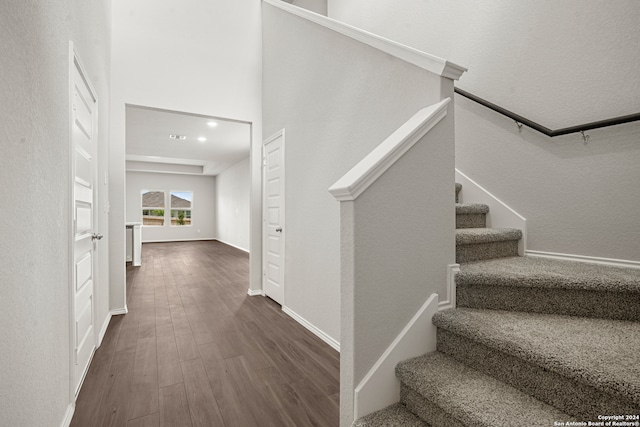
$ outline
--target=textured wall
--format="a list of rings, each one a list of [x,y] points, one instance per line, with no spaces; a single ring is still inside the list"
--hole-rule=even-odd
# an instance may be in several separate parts
[[[142,243],[152,241],[189,240],[196,239],[211,239],[215,238],[216,206],[216,178],[211,176],[202,176],[140,172],[127,172],[126,176],[127,184],[127,196],[126,200],[127,208],[126,222],[141,222],[141,190],[153,190],[164,191],[166,195],[165,216],[165,225],[161,227],[143,226],[142,231]],[[169,226],[167,216],[170,210],[168,199],[170,191],[189,191],[193,192],[192,217],[192,226]]]
[[[520,134],[513,122],[466,99],[458,96],[456,100],[456,166],[471,178],[485,187],[527,219],[528,238],[527,249],[531,250],[640,261],[640,198],[637,187],[640,180],[640,125],[628,124],[607,129],[590,131],[591,139],[587,145],[582,144],[580,135],[561,136],[552,140],[526,128]]]
[[[411,0],[400,7],[393,1],[329,0],[330,16],[408,45],[446,58],[470,68],[457,86],[551,128],[564,127],[640,111],[640,58],[637,54],[637,44],[640,39],[640,9],[636,0],[581,0],[522,2],[496,0],[481,2],[466,0],[455,2]],[[549,140],[526,128],[519,134],[513,123],[457,97],[456,122],[456,164],[459,169],[515,209],[528,220],[529,248],[534,250],[633,260],[640,260],[637,220],[640,203],[635,187],[640,178],[638,166],[640,123],[590,132],[590,143],[585,147],[579,134]]]
[[[355,232],[355,309],[355,345],[354,380],[357,385],[393,340],[432,293],[438,293],[441,301],[446,300],[447,276],[447,265],[455,263],[455,212],[450,190],[454,167],[453,119],[449,116],[444,119],[402,157],[354,202]]]
[[[179,3],[167,0],[143,0],[134,2],[118,0],[113,2],[113,72],[111,122],[111,196],[112,202],[111,227],[113,241],[111,247],[111,294],[112,308],[124,307],[124,265],[117,260],[124,259],[125,187],[125,103],[241,120],[252,122],[253,148],[254,152],[252,169],[260,171],[261,123],[261,38],[260,2],[252,0],[236,0],[232,2],[213,2],[205,0],[186,0]],[[258,172],[252,176],[252,195],[256,209],[252,213],[252,242],[261,247],[260,176]],[[261,260],[251,257],[252,282],[260,283]]]
[[[640,91],[640,58],[635,54],[640,34],[640,9],[636,0],[545,0],[533,2],[516,2],[505,0],[443,2],[434,0],[410,0],[402,3],[386,0],[372,2],[365,0],[329,0],[329,16],[435,55],[443,57],[469,68],[457,86],[552,128],[568,126],[613,116],[638,112],[640,107],[637,95]]]
[[[224,171],[216,177],[216,239],[248,251],[250,246],[249,236],[250,228],[250,159],[247,158]]]
[[[0,426],[56,426],[61,424],[70,401],[69,354],[69,218],[70,214],[69,139],[69,40],[73,40],[100,99],[101,106],[108,109],[109,27],[108,2],[58,0],[48,2],[26,1],[0,2],[0,54],[2,58],[0,77],[0,148],[0,205],[2,220],[0,224],[0,282],[0,302],[0,379]],[[106,296],[101,287],[96,293],[100,306],[96,306],[99,327],[106,314]],[[107,150],[106,114],[100,121],[100,155]],[[107,283],[107,277],[100,273],[103,285]],[[100,265],[107,265],[101,254]]]
[[[279,10],[265,3],[263,7],[264,137],[268,137],[285,127],[286,185],[286,264],[285,305],[339,342],[340,320],[340,262],[339,203],[327,192],[330,186],[418,110],[439,100],[439,80],[412,65]]]
[[[327,16],[327,0],[294,0],[289,2],[294,5],[314,12],[322,15]]]

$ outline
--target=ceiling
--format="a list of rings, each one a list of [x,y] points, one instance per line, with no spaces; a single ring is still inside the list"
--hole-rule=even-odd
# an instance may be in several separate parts
[[[127,170],[150,171],[172,173],[182,173],[206,175],[216,175],[249,156],[251,127],[249,123],[151,108],[127,105],[126,110],[126,150]],[[169,135],[185,135],[186,139],[172,139]],[[208,122],[215,122],[215,127],[208,126]],[[206,138],[206,141],[199,141],[198,138]]]

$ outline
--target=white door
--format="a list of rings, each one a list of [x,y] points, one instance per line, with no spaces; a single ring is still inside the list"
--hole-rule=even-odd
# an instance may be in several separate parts
[[[284,190],[284,129],[264,142],[263,149],[263,166],[264,170],[263,181],[264,206],[263,219],[263,289],[265,294],[281,305],[284,304]]]
[[[96,120],[97,112],[97,100],[75,56],[72,52],[73,62],[71,69],[71,133],[73,181],[73,242],[72,319],[72,380],[73,394],[77,395],[96,346],[94,318],[94,291],[96,271],[95,252],[97,242],[102,236],[96,233],[95,228],[97,223],[95,219],[97,194],[96,190],[97,172]]]

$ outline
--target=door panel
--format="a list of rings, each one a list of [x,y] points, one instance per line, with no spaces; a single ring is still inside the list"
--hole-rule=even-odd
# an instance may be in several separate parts
[[[284,189],[284,131],[264,142],[264,211],[263,215],[264,233],[264,250],[263,256],[264,270],[263,287],[265,294],[280,304],[284,304]]]
[[[95,228],[97,211],[95,204],[97,197],[96,191],[97,173],[97,152],[95,128],[97,109],[97,102],[74,57],[72,69],[71,106],[71,141],[74,153],[73,160],[73,202],[74,206],[73,253],[74,270],[72,304],[73,317],[72,322],[72,388],[76,396],[87,370],[96,345],[95,330],[95,308],[94,293],[96,266],[96,245],[92,238]]]
[[[89,283],[92,276],[92,258],[91,254],[88,254],[76,264],[76,290],[79,291],[85,284]]]
[[[76,210],[76,240],[77,240],[87,233],[90,233],[92,229],[92,219],[93,209],[91,205],[84,205],[77,201]]]

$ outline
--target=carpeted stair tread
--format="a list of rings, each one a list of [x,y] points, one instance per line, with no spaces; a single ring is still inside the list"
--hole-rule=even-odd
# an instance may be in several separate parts
[[[402,362],[396,367],[396,375],[405,386],[419,394],[424,400],[425,411],[418,407],[411,409],[435,427],[442,425],[459,425],[479,427],[500,426],[550,426],[555,421],[572,419],[568,415],[520,391],[476,370],[466,366],[439,352],[435,352]],[[445,419],[446,424],[436,423],[432,420],[424,418],[437,411],[429,410],[432,405],[445,412],[449,419]],[[421,402],[415,403],[411,406],[421,406]]]
[[[456,203],[455,207],[456,209],[456,229],[485,228],[486,226],[486,215],[490,209],[487,205],[475,203]]]
[[[489,206],[485,204],[475,203],[456,203],[455,206],[456,210],[456,214],[485,214],[489,212]]]
[[[466,263],[460,267],[460,271],[456,277],[456,283],[460,285],[474,284],[479,285],[548,288],[565,288],[587,290],[625,292],[640,294],[640,270],[600,265],[571,261],[565,261],[525,256],[505,258]]]
[[[515,357],[572,380],[623,398],[640,406],[640,335],[640,323],[634,322],[554,315],[458,308],[454,310],[446,310],[436,313],[432,321],[439,328]]]
[[[410,411],[401,403],[397,403],[368,415],[359,419],[354,423],[354,427],[429,427],[428,425]]]
[[[507,241],[518,241],[522,236],[522,231],[517,229],[501,228],[469,228],[465,229],[456,229],[456,245],[466,245],[487,243]]]

